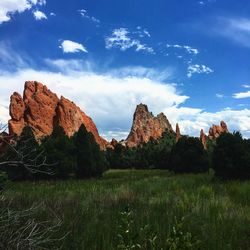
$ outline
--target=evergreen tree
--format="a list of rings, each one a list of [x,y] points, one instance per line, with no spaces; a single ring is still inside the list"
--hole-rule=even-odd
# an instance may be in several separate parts
[[[239,132],[237,132],[232,134],[228,133],[222,134],[217,140],[213,155],[213,167],[215,171],[216,176],[226,179],[250,179],[250,145],[249,140],[244,140]]]
[[[94,138],[93,134],[88,132],[83,124],[82,124],[75,136],[74,140],[75,140],[76,151],[77,163],[77,169],[76,173],[78,178],[86,178],[98,176],[101,176],[102,174],[106,169],[107,164],[106,164],[103,152],[102,153],[100,149]]]
[[[208,160],[206,151],[204,149],[202,144],[198,138],[183,136],[182,136],[173,148],[170,159],[170,169],[177,173],[196,173],[203,172],[208,170]]]
[[[53,174],[52,176],[44,175],[37,175],[37,178],[52,178],[67,179],[75,173],[76,163],[76,150],[74,144],[73,139],[68,137],[60,126],[54,127],[53,133],[42,141],[41,148],[46,156],[47,158],[47,163],[51,166]]]

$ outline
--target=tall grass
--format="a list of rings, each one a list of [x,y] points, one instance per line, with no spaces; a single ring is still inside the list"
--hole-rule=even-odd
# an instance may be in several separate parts
[[[112,250],[117,249],[120,243],[119,235],[120,215],[129,205],[133,218],[133,228],[139,243],[144,241],[141,229],[147,226],[150,230],[150,234],[155,237],[156,245],[165,249],[166,242],[173,233],[173,228],[177,221],[181,221],[182,230],[186,235],[190,235],[199,241],[199,249],[221,250],[225,249],[242,250],[250,249],[250,182],[223,182],[215,181],[209,174],[193,175],[173,175],[166,171],[154,170],[113,170],[105,173],[103,178],[79,181],[74,180],[53,182],[33,182],[12,183],[4,194],[6,202],[16,209],[25,209],[39,204],[39,209],[38,219],[43,220],[51,219],[51,213],[62,222],[60,230],[55,233],[54,237],[67,234],[62,243],[62,249]]]

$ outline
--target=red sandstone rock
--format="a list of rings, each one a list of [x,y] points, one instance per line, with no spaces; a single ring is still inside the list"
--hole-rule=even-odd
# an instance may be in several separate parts
[[[126,141],[126,145],[129,147],[135,147],[144,143],[147,143],[150,139],[154,139],[156,140],[160,138],[165,131],[173,131],[172,127],[167,118],[163,113],[158,114],[156,117],[150,112],[149,113],[148,108],[145,104],[140,104],[136,106],[136,110],[134,114],[132,127],[130,133],[127,138]]]
[[[43,84],[33,81],[25,82],[25,86],[23,98],[17,93],[15,93],[11,96],[10,111],[11,120],[9,122],[9,130],[11,134],[20,135],[25,126],[30,126],[34,133],[35,137],[39,140],[43,137],[51,134],[56,125],[60,125],[69,137],[78,131],[79,127],[84,124],[87,130],[93,134],[97,142],[103,150],[107,142],[100,136],[96,127],[91,118],[86,115],[83,111],[72,102],[63,97],[60,99]]]
[[[201,129],[200,134],[200,141],[202,142],[204,149],[207,149],[207,138],[206,134],[205,134],[203,129]]]
[[[222,133],[227,133],[228,131],[228,129],[226,124],[223,120],[222,122],[221,120],[220,125],[212,125],[212,126],[209,130],[209,136],[208,134],[209,139],[213,140],[214,139],[218,138]]]
[[[179,142],[177,141],[181,138],[180,129],[178,123],[176,125],[176,142]]]

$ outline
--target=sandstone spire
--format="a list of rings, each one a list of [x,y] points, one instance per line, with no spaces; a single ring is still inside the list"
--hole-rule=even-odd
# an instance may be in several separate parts
[[[147,106],[143,104],[142,104],[137,105],[137,106],[134,114],[132,127],[130,132],[126,140],[126,145],[130,147],[134,147],[148,142],[151,139],[159,139],[165,131],[169,131],[173,132],[173,131],[172,127],[167,118],[163,113],[158,114],[156,117],[150,112],[149,111]]]

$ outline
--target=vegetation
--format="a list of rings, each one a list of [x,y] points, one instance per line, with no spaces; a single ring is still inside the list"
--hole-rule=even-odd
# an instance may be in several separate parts
[[[204,172],[208,171],[209,167],[208,155],[203,146],[201,142],[198,138],[182,136],[178,141],[173,147],[170,158],[170,169],[177,173],[195,173]]]
[[[250,140],[243,139],[240,133],[237,132],[232,134],[228,133],[222,134],[217,140],[213,155],[213,167],[217,176],[221,177],[225,179],[250,179]]]
[[[51,232],[50,238],[63,238],[61,242],[62,249],[99,249],[106,250],[129,249],[133,246],[138,247],[132,249],[156,250],[178,249],[243,250],[250,249],[249,227],[250,223],[249,211],[250,203],[250,182],[230,181],[226,182],[216,181],[211,174],[190,174],[174,175],[165,170],[112,170],[105,173],[102,179],[30,182],[14,182],[3,194],[5,198],[0,204],[5,207],[9,204],[9,209],[22,211],[40,204],[36,214],[32,217],[38,221],[62,221],[59,229]],[[56,244],[51,242],[51,246]]]

